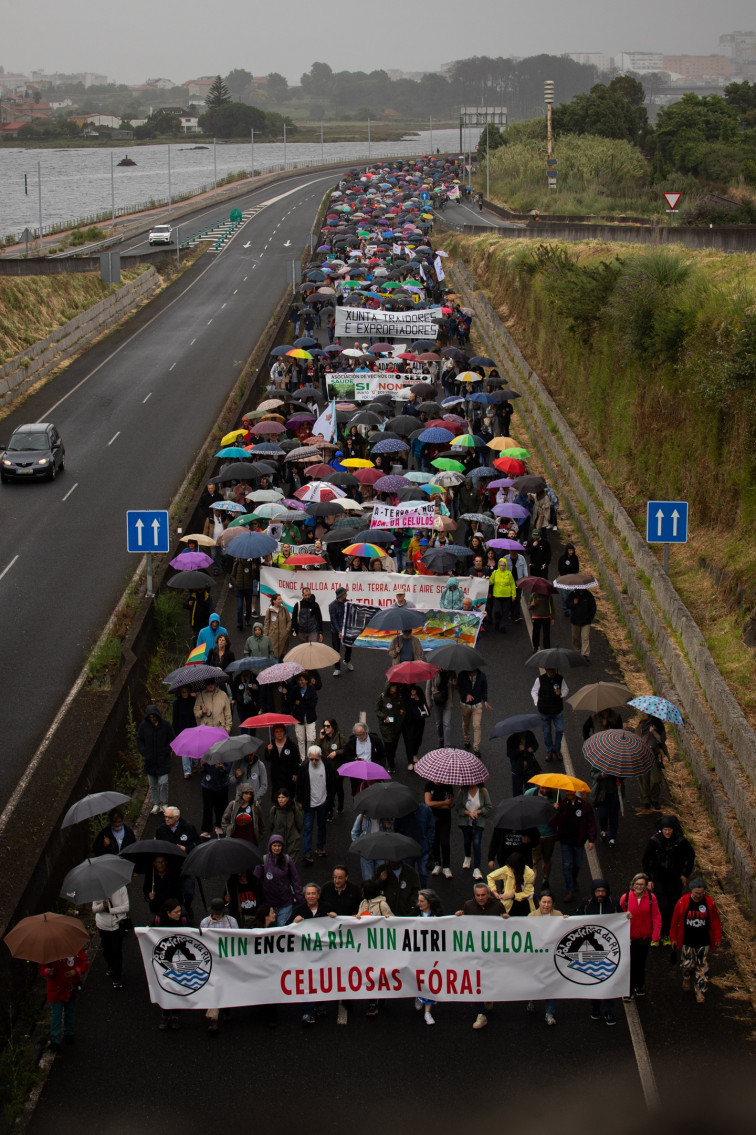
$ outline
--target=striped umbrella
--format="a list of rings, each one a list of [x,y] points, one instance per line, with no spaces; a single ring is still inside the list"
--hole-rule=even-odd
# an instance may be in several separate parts
[[[429,780],[439,784],[459,786],[484,783],[489,777],[488,771],[481,761],[471,752],[446,747],[427,752],[415,765],[416,772]]]
[[[684,720],[681,711],[669,700],[656,696],[644,695],[632,699],[627,704],[643,711],[663,721],[667,721],[679,726],[684,726]]]
[[[591,766],[616,777],[627,777],[640,775],[649,771],[655,760],[653,751],[643,740],[634,734],[622,729],[609,729],[593,734],[583,745],[583,755]]]

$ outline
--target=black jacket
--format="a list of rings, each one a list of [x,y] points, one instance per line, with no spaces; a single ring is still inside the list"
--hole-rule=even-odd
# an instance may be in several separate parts
[[[333,912],[339,915],[356,916],[361,900],[360,888],[353,884],[347,882],[344,891],[338,891],[333,883],[329,882],[323,886],[320,898],[321,903],[329,913]]]
[[[310,810],[310,764],[308,759],[299,768],[296,786],[296,798],[306,812]],[[338,776],[329,760],[322,761],[325,771],[326,801],[337,790]]]
[[[197,723],[194,714],[194,699],[191,695],[186,698],[179,695],[174,699],[172,709],[172,724],[174,732],[177,735],[185,729],[195,727]]]
[[[458,675],[458,689],[460,701],[462,705],[486,702],[488,695],[487,677],[484,672],[479,669],[475,671],[460,671]],[[472,695],[473,703],[467,702],[467,695]],[[471,678],[473,672],[475,676]]]
[[[570,620],[572,625],[578,626],[591,625],[596,613],[596,602],[588,590],[576,590],[571,593],[569,601]]]
[[[690,877],[694,866],[695,854],[691,845],[681,832],[674,831],[672,836],[668,841],[660,831],[652,836],[647,845],[642,858],[642,868],[657,888],[678,890],[681,886],[681,876]]]
[[[119,848],[114,836],[110,824],[99,831],[93,843],[92,856],[97,857],[106,854],[112,854],[117,855],[119,852]],[[136,837],[132,829],[124,824],[123,831],[123,836],[120,849],[124,849],[136,842]],[[106,838],[109,841],[107,847],[105,843]]]
[[[369,737],[371,744],[371,753],[370,760],[376,763],[386,767],[386,761],[384,745],[382,740],[378,734],[370,732]],[[341,764],[357,761],[357,739],[352,733],[343,751]]]
[[[149,704],[145,711],[145,716],[137,731],[137,746],[143,758],[143,767],[146,774],[156,776],[164,775],[170,772],[172,752],[169,745],[175,736],[173,728],[162,716],[157,706]],[[149,719],[153,715],[158,717],[157,725],[153,724]]]
[[[317,601],[314,596],[309,600],[302,600],[294,606],[292,617],[292,630],[293,634],[317,632],[320,636],[323,630],[323,623],[322,614]]]
[[[270,777],[269,778],[272,798],[275,802],[277,790],[284,787],[293,792],[294,784],[299,772],[300,762],[297,746],[287,738],[280,752],[275,742],[269,743],[264,751],[264,755],[269,764]]]
[[[164,822],[158,826],[155,835],[155,839],[165,840],[183,848],[188,852],[199,844],[199,837],[196,828],[182,817],[180,817],[176,826],[175,830],[171,830],[168,824]]]

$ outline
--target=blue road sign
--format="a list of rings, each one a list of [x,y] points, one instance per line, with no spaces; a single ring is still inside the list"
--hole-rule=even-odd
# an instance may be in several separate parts
[[[427,201],[430,199],[430,195],[427,190],[423,190],[419,195],[421,201]]]
[[[127,515],[127,552],[149,553],[167,553],[169,549],[169,529],[168,512],[163,510],[128,510]]]
[[[650,543],[683,543],[688,541],[688,501],[648,501],[647,508],[646,540]]]

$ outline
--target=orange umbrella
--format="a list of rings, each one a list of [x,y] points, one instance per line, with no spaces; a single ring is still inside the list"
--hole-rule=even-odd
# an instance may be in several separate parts
[[[488,448],[498,451],[518,447],[519,443],[509,436],[504,437],[496,437],[487,443]]]

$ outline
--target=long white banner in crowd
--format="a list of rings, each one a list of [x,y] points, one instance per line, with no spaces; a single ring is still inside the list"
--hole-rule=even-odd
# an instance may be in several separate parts
[[[471,1002],[552,999],[606,999],[629,993],[629,923],[623,914],[597,918],[561,917],[504,920],[490,917],[392,918],[320,918],[284,927],[259,930],[177,930],[141,927],[136,930],[152,1001],[167,1010],[222,1008],[260,1004],[321,1002],[347,998],[388,999],[421,997],[439,1001]]]
[[[336,588],[343,587],[347,588],[349,602],[365,603],[378,607],[388,607],[394,603],[397,592],[404,591],[408,600],[421,609],[439,608],[442,591],[449,581],[450,576],[408,576],[398,573],[389,573],[289,570],[263,566],[260,571],[261,608],[264,613],[273,594],[280,593],[289,611],[300,600],[303,586],[309,587],[317,600],[324,619],[329,620],[328,606],[336,597]],[[459,586],[463,594],[471,597],[474,607],[482,607],[485,603],[488,591],[488,580],[459,577]]]
[[[437,321],[442,314],[440,305],[419,310],[399,311],[388,311],[377,309],[365,309],[338,305],[335,309],[335,334],[339,339],[345,336],[354,337],[406,338],[410,342],[419,339],[436,340],[439,325]]]

